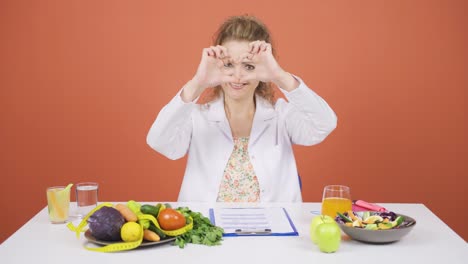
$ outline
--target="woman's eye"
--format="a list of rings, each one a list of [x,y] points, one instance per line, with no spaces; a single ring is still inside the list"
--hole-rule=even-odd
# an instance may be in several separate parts
[[[251,71],[255,69],[256,68],[252,65],[246,64],[245,67],[247,70]]]
[[[224,67],[229,68],[233,66],[232,63],[228,62],[229,63],[225,63],[224,66]]]

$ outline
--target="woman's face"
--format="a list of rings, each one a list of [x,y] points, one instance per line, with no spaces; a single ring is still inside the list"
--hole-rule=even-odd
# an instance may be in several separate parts
[[[227,61],[226,59],[224,66],[226,70],[230,75],[234,76],[236,80],[235,82],[225,83],[221,85],[224,95],[234,100],[241,100],[251,98],[253,98],[255,90],[259,83],[260,82],[255,80],[245,81],[244,78],[248,75],[253,73],[255,66],[250,62],[241,60],[242,56],[249,52],[249,41],[240,41],[232,40],[226,42],[222,45],[227,49],[230,57]]]

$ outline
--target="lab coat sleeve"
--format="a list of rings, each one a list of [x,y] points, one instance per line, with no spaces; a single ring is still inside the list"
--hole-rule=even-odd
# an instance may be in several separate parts
[[[286,129],[293,143],[307,146],[317,144],[324,140],[337,126],[337,117],[333,110],[329,106],[322,98],[309,88],[306,85],[300,78],[293,76],[298,80],[300,84],[297,88],[290,92],[279,88],[285,95],[289,103],[283,102],[282,112],[285,123]]]
[[[181,158],[187,153],[190,144],[193,126],[192,117],[192,112],[196,106],[195,102],[186,103],[182,101],[180,96],[181,90],[160,112],[149,130],[147,137],[147,143],[150,147],[168,158],[173,160]]]

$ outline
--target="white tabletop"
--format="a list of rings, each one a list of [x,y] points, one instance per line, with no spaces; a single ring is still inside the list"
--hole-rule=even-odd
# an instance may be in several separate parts
[[[390,210],[414,217],[417,222],[415,228],[401,240],[392,244],[378,245],[366,244],[350,240],[342,241],[340,248],[337,252],[329,254],[320,252],[317,246],[312,243],[309,237],[309,225],[314,214],[310,212],[320,210],[320,203],[307,203],[287,204],[277,203],[262,206],[280,206],[285,207],[298,230],[300,236],[280,237],[232,237],[224,238],[221,246],[208,246],[188,244],[183,250],[170,244],[165,244],[141,248],[129,251],[114,253],[106,253],[92,252],[83,248],[87,240],[83,236],[78,240],[73,232],[69,231],[64,224],[50,224],[48,218],[46,207],[42,210],[8,239],[0,245],[0,260],[1,264],[12,263],[58,263],[62,264],[105,263],[119,264],[124,263],[183,263],[284,263],[290,264],[305,263],[376,263],[380,264],[389,263],[393,264],[408,263],[467,263],[468,255],[468,244],[444,223],[425,206],[421,204],[381,204]],[[176,206],[185,205],[208,216],[208,210],[212,207],[222,207],[222,204],[203,204],[199,203],[181,204],[172,204]]]

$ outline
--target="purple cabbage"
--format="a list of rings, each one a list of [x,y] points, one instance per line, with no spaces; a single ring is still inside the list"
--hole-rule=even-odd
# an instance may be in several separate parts
[[[336,216],[335,221],[340,224],[345,224],[345,222],[340,216]]]
[[[383,218],[387,218],[391,221],[394,221],[397,217],[397,215],[393,212],[390,211],[386,212],[380,212],[379,215]]]
[[[117,241],[121,240],[120,231],[122,226],[125,222],[125,220],[118,210],[112,207],[104,206],[92,214],[88,219],[89,228],[92,234],[96,239],[106,241]]]

